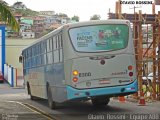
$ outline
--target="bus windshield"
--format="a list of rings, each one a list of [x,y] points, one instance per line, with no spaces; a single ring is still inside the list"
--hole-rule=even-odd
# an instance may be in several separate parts
[[[107,25],[102,25],[86,26],[82,27],[72,28],[69,30],[69,35],[72,43],[75,50],[79,52],[93,52],[110,51],[117,50],[126,48],[128,44],[129,34],[129,28],[127,25],[121,24],[109,24]]]

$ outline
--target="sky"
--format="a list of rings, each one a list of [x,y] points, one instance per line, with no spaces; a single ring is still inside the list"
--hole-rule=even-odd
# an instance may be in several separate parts
[[[74,15],[79,16],[81,22],[82,21],[86,21],[91,19],[89,18],[95,14],[96,14],[100,15],[102,20],[105,19],[107,19],[109,8],[114,14],[115,10],[115,2],[118,0],[3,0],[6,2],[10,5],[12,5],[16,2],[23,2],[26,6],[28,8],[37,11],[54,11],[57,13],[64,13],[68,15],[69,17],[73,17]],[[152,5],[133,5],[123,4],[122,7],[122,12],[125,13],[133,13],[134,10],[130,8],[132,8],[135,6],[139,7],[141,8],[136,8],[136,11],[141,10],[142,10],[143,13],[152,13]],[[160,10],[160,6],[156,6],[156,11]],[[138,1],[136,0],[124,0],[127,1]],[[152,0],[146,0],[148,1],[154,1]]]

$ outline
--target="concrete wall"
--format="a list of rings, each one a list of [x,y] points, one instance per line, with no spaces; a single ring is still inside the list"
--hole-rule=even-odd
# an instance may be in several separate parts
[[[6,39],[6,63],[9,65],[14,66],[12,67],[17,68],[17,72],[18,72],[17,76],[20,77],[24,74],[21,73],[23,73],[22,69],[22,65],[23,64],[19,63],[19,57],[21,54],[22,49],[35,41],[37,39]]]

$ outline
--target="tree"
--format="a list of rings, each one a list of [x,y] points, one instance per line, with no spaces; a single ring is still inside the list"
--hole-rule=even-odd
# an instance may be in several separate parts
[[[90,20],[100,20],[101,17],[99,17],[101,16],[96,14],[92,16],[91,15]]]
[[[68,17],[67,14],[61,13],[59,13],[58,16],[61,17]]]
[[[79,22],[79,17],[74,15],[71,19],[72,20],[77,21],[75,22]]]
[[[7,4],[5,4],[7,3],[1,0],[0,1],[0,21],[3,21],[13,29],[13,30],[18,31],[19,31],[20,26],[19,25],[13,14],[11,12]]]

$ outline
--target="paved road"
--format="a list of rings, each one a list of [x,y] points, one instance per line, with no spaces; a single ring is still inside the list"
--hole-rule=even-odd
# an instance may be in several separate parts
[[[90,101],[86,102],[72,102],[59,105],[59,108],[55,110],[50,110],[48,107],[47,101],[45,100],[39,99],[41,100],[32,101],[30,100],[28,95],[26,94],[24,89],[12,89],[6,86],[3,86],[6,91],[6,93],[4,94],[0,94],[0,99],[1,97],[0,104],[0,113],[5,116],[4,112],[12,115],[12,113],[17,113],[16,115],[18,114],[19,119],[22,120],[24,119],[20,118],[19,114],[23,114],[21,115],[26,117],[25,118],[25,120],[32,120],[36,118],[39,119],[37,118],[47,119],[45,120],[52,119],[42,115],[43,113],[47,114],[53,118],[54,120],[54,118],[58,120],[70,120],[74,119],[79,120],[100,120],[98,119],[107,120],[119,119],[121,120],[125,119],[125,120],[129,119],[136,120],[159,120],[160,118],[160,102],[147,103],[147,105],[145,106],[138,106],[138,103],[134,102],[131,102],[121,103],[117,100],[112,99],[108,105],[109,106],[103,107],[93,107]],[[37,109],[36,110],[28,108],[25,104],[31,105],[32,106],[36,108]],[[41,110],[41,113],[35,111],[37,110]],[[0,91],[2,87],[0,84]]]
[[[0,120],[38,120],[36,119],[44,120],[49,120],[51,119],[36,110],[27,106],[22,102],[18,102],[20,101],[29,100],[29,96],[26,94],[26,90],[23,88],[22,87],[18,88],[11,88],[8,84],[4,83],[5,84],[0,84]]]

